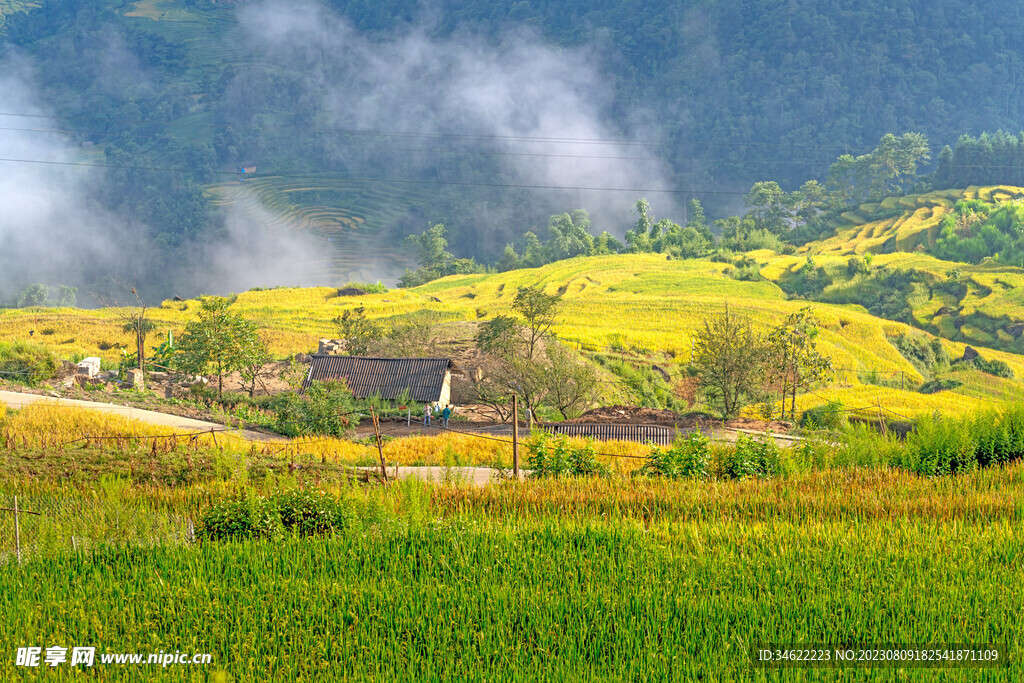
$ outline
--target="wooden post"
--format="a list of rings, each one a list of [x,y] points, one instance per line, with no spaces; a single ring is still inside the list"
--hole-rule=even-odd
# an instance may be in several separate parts
[[[16,555],[18,563],[21,564],[20,533],[19,513],[17,496],[15,494],[14,499],[14,511],[15,531],[16,551]]]
[[[512,400],[513,423],[512,425],[513,447],[513,476],[517,481],[519,478],[519,463],[518,440],[518,404],[517,395],[513,393]]]
[[[407,427],[411,427],[411,407],[407,407]]]
[[[370,407],[371,416],[375,432],[376,444],[378,449],[382,476],[384,481],[387,482],[388,478],[385,461],[383,454],[381,436],[379,426],[378,418],[372,405]]]

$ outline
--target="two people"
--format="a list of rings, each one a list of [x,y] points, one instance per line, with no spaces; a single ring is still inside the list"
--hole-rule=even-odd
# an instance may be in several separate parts
[[[448,428],[448,424],[452,413],[451,407],[447,404],[440,412],[440,416],[443,428]],[[424,418],[423,425],[428,427],[431,426],[432,416],[436,409],[431,404],[427,404],[424,409]]]

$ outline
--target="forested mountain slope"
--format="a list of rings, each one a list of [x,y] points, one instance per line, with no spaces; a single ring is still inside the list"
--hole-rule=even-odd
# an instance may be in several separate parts
[[[80,160],[108,167],[89,189],[91,198],[140,230],[159,270],[161,292],[195,285],[194,275],[174,276],[186,253],[210,240],[243,242],[223,208],[259,204],[270,205],[269,230],[285,225],[316,233],[310,252],[332,252],[312,272],[363,273],[358,255],[370,234],[387,247],[374,255],[377,271],[390,280],[405,264],[395,248],[401,238],[429,222],[445,222],[458,255],[495,261],[505,243],[544,223],[549,214],[583,206],[595,214],[599,228],[621,235],[628,226],[630,203],[643,192],[653,192],[673,214],[692,196],[701,197],[713,216],[736,210],[751,182],[771,178],[789,187],[822,174],[839,154],[866,152],[885,132],[920,131],[939,149],[965,133],[1018,129],[1024,113],[1024,43],[1014,38],[1024,26],[1020,3],[914,2],[705,2],[439,2],[426,6],[406,1],[303,3],[214,3],[203,0],[48,0],[3,5],[3,59],[18,61],[45,118],[2,118],[6,128],[20,128],[27,147],[44,134],[64,136]],[[991,161],[963,161],[943,178],[960,186],[974,182],[970,168],[993,183]],[[239,190],[236,168],[247,162],[264,181]]]

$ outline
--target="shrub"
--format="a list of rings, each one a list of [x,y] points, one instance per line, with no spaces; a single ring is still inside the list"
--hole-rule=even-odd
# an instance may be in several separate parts
[[[998,359],[986,360],[979,356],[970,361],[965,361],[959,364],[972,366],[982,372],[998,377],[1010,379],[1014,379],[1014,373],[1008,364]]]
[[[762,439],[757,439],[744,434],[740,434],[734,448],[728,449],[722,454],[721,463],[722,476],[735,479],[741,479],[751,477],[763,478],[772,476],[780,472],[780,456],[778,447],[774,439],[768,434]]]
[[[908,435],[905,448],[898,456],[895,464],[918,474],[931,476],[956,473],[975,469],[978,463],[976,455],[977,443],[974,433],[978,426],[967,420],[944,418],[940,416],[927,416],[917,420],[913,431]]]
[[[279,493],[269,497],[240,495],[229,497],[213,504],[203,513],[196,534],[198,539],[216,541],[268,538],[277,535],[283,531],[289,531],[301,536],[324,535],[339,530],[351,528],[354,524],[354,515],[348,506],[324,492],[300,489],[292,491]]]
[[[843,429],[847,424],[847,419],[843,404],[839,401],[830,401],[825,404],[811,408],[803,412],[799,423],[801,427],[812,429],[827,429],[837,431]]]
[[[351,414],[354,403],[345,381],[312,382],[303,396],[290,392],[280,395],[276,402],[278,416],[277,431],[288,436],[323,435],[342,437],[348,434],[353,427],[358,424],[358,417]]]
[[[709,476],[711,459],[710,440],[697,429],[684,436],[677,437],[669,449],[652,448],[646,463],[640,469],[641,475],[665,477],[674,479],[683,478],[705,479]]]
[[[58,360],[51,350],[45,347],[21,341],[0,342],[0,379],[17,381],[30,385],[54,378],[58,370]]]
[[[280,518],[280,522],[284,529],[304,536],[328,534],[336,530],[349,528],[352,521],[347,507],[324,492],[300,489],[294,491],[277,494],[270,499]]]
[[[942,391],[952,390],[962,386],[963,382],[955,379],[948,378],[946,379],[937,379],[926,382],[918,388],[918,392],[925,394],[933,394]]]
[[[200,524],[196,531],[196,535],[199,540],[221,541],[271,537],[281,529],[280,518],[272,503],[261,497],[251,498],[245,495],[237,495],[215,503],[206,510],[200,519]]]
[[[595,451],[592,442],[580,447],[573,447],[564,435],[555,441],[547,432],[536,432],[527,444],[528,458],[528,466],[532,471],[530,476],[537,478],[556,478],[562,476],[604,476],[608,474],[607,468],[596,461]]]

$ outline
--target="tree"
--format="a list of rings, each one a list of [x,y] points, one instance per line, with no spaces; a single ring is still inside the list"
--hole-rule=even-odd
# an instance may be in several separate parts
[[[709,401],[718,407],[723,418],[733,418],[745,404],[759,392],[764,373],[765,345],[761,336],[754,331],[749,320],[731,313],[727,305],[724,314],[711,318],[705,318],[694,339],[693,364],[697,372],[700,388]]]
[[[777,385],[780,381],[782,398],[781,415],[785,419],[787,393],[790,400],[790,417],[795,420],[797,392],[799,388],[830,380],[834,372],[831,360],[817,350],[817,338],[820,324],[810,307],[806,307],[788,316],[784,322],[770,331],[767,338],[768,350],[768,377]]]
[[[551,406],[558,410],[564,419],[570,419],[579,415],[596,400],[598,389],[598,379],[596,371],[591,364],[583,362],[562,345],[558,343],[548,343],[545,350],[546,359],[547,399]]]
[[[538,341],[548,334],[555,321],[555,317],[561,304],[561,296],[557,294],[551,295],[545,293],[541,287],[519,287],[513,302],[513,308],[524,318],[527,329],[527,347],[526,358],[532,361],[535,357]]]
[[[625,235],[625,240],[631,251],[636,252],[649,252],[651,249],[651,232],[653,224],[653,219],[650,215],[650,203],[644,198],[639,198],[634,206],[634,211],[637,215],[637,220],[633,229],[627,231]]]
[[[764,229],[774,234],[781,235],[788,231],[791,226],[790,222],[792,218],[792,198],[783,191],[776,181],[762,181],[754,184],[746,198],[746,205],[752,209],[749,214],[754,220],[755,228]]]
[[[590,233],[591,223],[588,212],[581,209],[572,212],[551,216],[549,223],[550,238],[548,251],[551,260],[559,260],[581,255],[589,255],[594,249],[594,239]]]
[[[270,360],[269,350],[265,340],[258,334],[252,337],[247,338],[244,342],[246,346],[242,353],[244,359],[239,370],[243,390],[247,392],[250,397],[254,396],[257,386],[262,386],[266,393],[265,378],[269,377],[271,373],[267,365]]]
[[[218,378],[218,396],[222,396],[224,375],[240,370],[253,361],[252,354],[260,348],[256,324],[228,310],[234,300],[222,297],[211,296],[201,298],[201,308],[197,318],[186,325],[186,329],[179,338],[175,354],[179,368],[186,373],[202,375],[212,371]]]
[[[473,259],[459,259],[447,250],[446,227],[442,224],[436,224],[427,228],[422,235],[410,235],[405,240],[415,248],[420,266],[415,272],[407,269],[399,281],[399,287],[413,287],[447,275],[478,272],[480,269]]]
[[[26,286],[16,297],[15,304],[16,308],[25,308],[30,307],[45,306],[49,298],[49,294],[47,286],[41,283],[33,283]]]
[[[122,330],[132,335],[136,341],[137,364],[138,369],[145,372],[145,341],[149,333],[156,329],[156,324],[147,318],[147,307],[137,292],[135,286],[131,286],[131,292],[136,300],[137,306],[120,308],[118,314],[122,322]]]
[[[346,350],[349,355],[356,356],[369,355],[374,346],[383,336],[384,330],[378,323],[366,317],[364,306],[344,311],[342,315],[331,320],[336,324],[340,335],[346,342]]]

